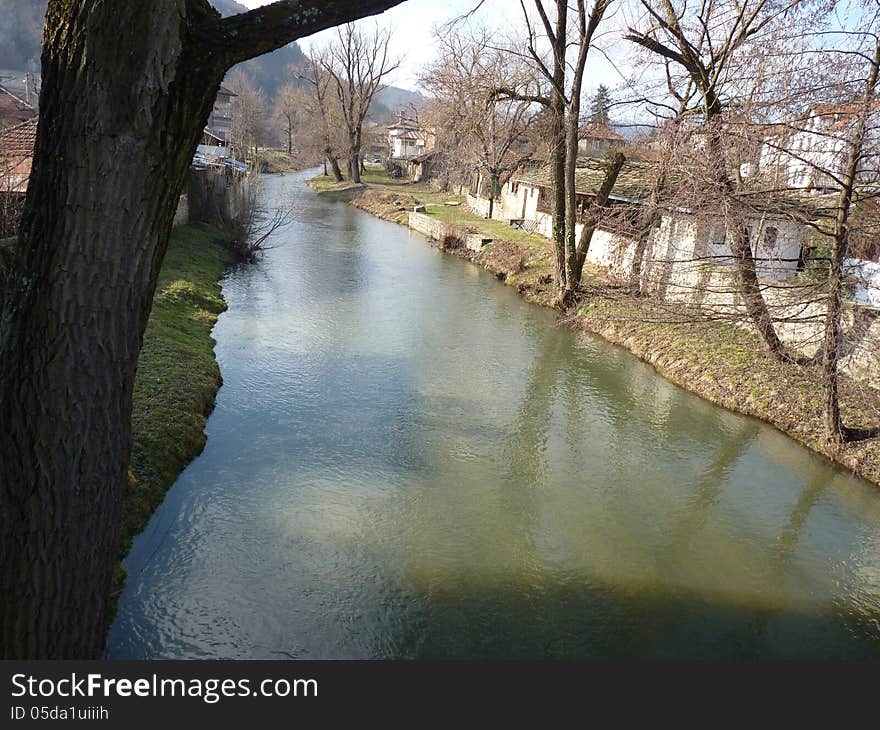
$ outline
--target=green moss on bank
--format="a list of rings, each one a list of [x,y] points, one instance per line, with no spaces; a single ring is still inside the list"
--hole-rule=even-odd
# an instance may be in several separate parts
[[[205,447],[204,427],[222,379],[214,354],[214,340],[210,333],[218,316],[226,307],[218,282],[230,260],[222,232],[207,226],[188,226],[174,230],[160,275],[135,379],[132,421],[133,443],[129,487],[123,501],[119,556],[121,561],[129,551],[133,537],[142,530],[180,472]],[[120,562],[114,577],[113,599],[122,591],[125,575]]]

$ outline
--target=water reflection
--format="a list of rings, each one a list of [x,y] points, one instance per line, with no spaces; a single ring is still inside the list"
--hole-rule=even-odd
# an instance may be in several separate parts
[[[313,195],[289,176],[298,213],[260,264],[231,271],[223,286],[230,306],[217,325],[217,350],[225,383],[208,426],[208,446],[177,483],[126,561],[131,574],[107,648],[109,657],[254,657],[277,658],[688,656],[876,656],[880,605],[880,496],[872,487],[852,479],[758,422],[725,412],[676,389],[622,350],[554,328],[551,316],[465,262],[441,254],[398,227]]]

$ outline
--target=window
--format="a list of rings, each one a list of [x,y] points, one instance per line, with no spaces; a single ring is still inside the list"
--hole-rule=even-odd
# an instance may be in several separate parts
[[[535,191],[538,196],[538,200],[536,205],[537,211],[548,214],[552,213],[552,207],[554,198],[552,189],[540,188]]]

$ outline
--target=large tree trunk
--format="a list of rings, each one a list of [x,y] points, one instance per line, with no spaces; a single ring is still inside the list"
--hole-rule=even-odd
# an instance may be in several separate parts
[[[5,657],[57,658],[99,656],[103,645],[110,580],[117,553],[119,513],[131,448],[130,420],[133,379],[159,267],[166,248],[176,205],[202,128],[222,79],[223,69],[208,67],[182,45],[182,17],[155,0],[145,12],[125,14],[124,22],[112,3],[78,2],[79,13],[64,9],[72,3],[50,2],[47,18],[39,131],[34,168],[13,273],[3,281],[0,407],[5,422],[0,432],[0,509],[2,652]],[[129,73],[119,73],[122,57]]]
[[[825,383],[824,406],[825,423],[829,440],[837,445],[860,436],[855,430],[847,428],[842,421],[839,402],[839,367],[844,266],[849,253],[849,230],[851,210],[855,193],[859,164],[863,157],[868,134],[868,121],[880,75],[880,37],[876,42],[862,100],[861,108],[856,125],[848,145],[848,152],[838,197],[833,236],[833,247],[829,273],[827,306],[822,364]],[[873,429],[862,436],[877,435],[877,430]]]
[[[40,119],[34,163],[20,237],[0,284],[0,455],[0,655],[4,658],[86,658],[99,656],[103,648],[111,574],[117,556],[120,506],[130,454],[132,387],[143,334],[184,179],[225,70],[234,64],[318,30],[395,5],[393,0],[297,4],[279,3],[224,20],[203,0],[141,0],[120,13],[118,4],[97,0],[50,0],[46,20]]]
[[[492,220],[494,213],[496,192],[500,187],[500,174],[495,170],[489,170],[489,186],[488,199],[489,203],[487,219]]]
[[[563,306],[571,303],[575,294],[577,284],[573,279],[573,265],[576,248],[577,205],[576,175],[578,151],[579,109],[579,103],[576,109],[569,108],[566,120],[565,162],[564,188],[565,216],[565,238],[564,251],[566,272],[565,277],[565,287],[562,300]]]
[[[584,224],[578,244],[570,263],[570,284],[572,291],[576,291],[581,282],[583,269],[589,250],[592,238],[597,227],[602,208],[606,205],[626,158],[621,152],[616,152],[611,155],[603,182],[592,203],[587,219]]]
[[[748,315],[765,344],[769,352],[776,360],[788,362],[792,359],[776,332],[770,313],[763,296],[757,274],[756,264],[752,252],[748,229],[742,221],[731,212],[725,211],[726,228],[727,238],[738,272],[740,292]]]
[[[846,439],[846,431],[842,421],[839,403],[839,363],[842,303],[841,291],[843,283],[843,266],[847,248],[846,231],[842,230],[841,240],[836,241],[832,254],[829,273],[827,306],[822,365],[825,389],[824,396],[824,412],[826,431],[830,441],[841,445]]]
[[[582,271],[583,262],[578,265],[578,245],[576,233],[577,208],[576,171],[577,166],[582,88],[586,62],[594,33],[605,12],[608,0],[595,0],[588,19],[585,0],[577,0],[578,13],[577,17],[579,40],[578,57],[573,66],[572,81],[567,110],[565,151],[566,155],[565,188],[566,241],[565,245],[567,270],[565,292],[561,303],[569,304],[575,299],[581,276],[575,270]]]
[[[325,157],[325,165],[327,160],[329,160],[334,178],[335,182],[343,182],[344,179],[338,160],[331,150],[327,150]]]
[[[561,302],[567,289],[567,271],[565,250],[566,234],[566,212],[565,179],[566,172],[565,113],[566,101],[564,95],[566,79],[566,65],[565,58],[567,46],[568,20],[568,0],[557,0],[553,74],[553,88],[551,92],[551,113],[553,141],[551,162],[554,192],[552,230],[555,253],[555,271],[556,299]]]
[[[749,318],[764,341],[770,355],[777,360],[787,362],[793,361],[777,334],[761,290],[748,230],[739,213],[730,207],[736,191],[727,169],[727,163],[722,140],[722,123],[720,102],[711,96],[706,103],[706,114],[708,119],[710,162],[721,199],[720,204],[725,223],[728,244],[731,250],[738,275],[740,292]]]

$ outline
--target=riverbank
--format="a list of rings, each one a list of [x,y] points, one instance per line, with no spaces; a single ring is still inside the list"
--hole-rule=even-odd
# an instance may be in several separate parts
[[[260,168],[262,173],[267,174],[288,174],[302,171],[314,167],[314,160],[303,157],[296,153],[290,154],[281,150],[275,150],[265,149],[260,151]]]
[[[211,332],[219,314],[226,309],[219,282],[230,259],[222,232],[208,226],[186,226],[174,230],[158,281],[153,306],[145,334],[135,382],[132,419],[133,447],[128,488],[123,501],[118,565],[114,577],[113,592],[114,602],[123,588],[125,572],[120,563],[130,550],[133,537],[144,529],[150,517],[180,473],[202,450],[206,442],[204,427],[222,380],[214,352],[214,341]]]
[[[880,485],[880,439],[851,444],[838,451],[826,441],[822,415],[822,393],[815,370],[781,365],[767,356],[758,337],[731,324],[694,322],[692,317],[676,316],[675,305],[631,298],[626,289],[608,280],[599,267],[587,267],[584,276],[584,292],[577,304],[562,316],[566,324],[581,332],[598,335],[611,343],[621,345],[673,383],[717,405],[767,422],[808,448],[874,484]],[[364,178],[365,186],[335,185],[320,176],[308,184],[320,194],[348,200],[354,206],[388,221],[405,224],[413,206],[424,206],[427,217],[447,225],[451,240],[439,242],[443,249],[478,264],[518,290],[528,300],[551,307],[553,261],[551,243],[542,237],[513,230],[498,221],[487,221],[465,209],[461,198],[432,190],[423,184],[414,185],[388,179],[376,171]],[[854,379],[841,376],[841,409],[846,423],[865,428],[880,425],[880,394]],[[457,243],[461,233],[480,233],[494,242],[477,253]]]

